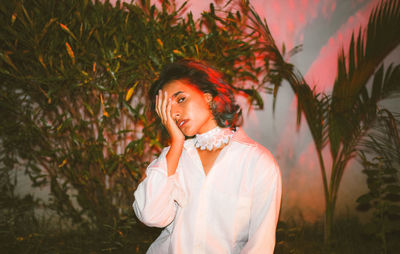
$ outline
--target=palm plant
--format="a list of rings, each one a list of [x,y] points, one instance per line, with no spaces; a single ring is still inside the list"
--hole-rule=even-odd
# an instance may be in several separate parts
[[[400,65],[391,65],[385,69],[382,63],[383,59],[396,47],[400,44],[400,0],[388,0],[379,4],[372,12],[366,29],[359,29],[358,33],[352,35],[347,56],[342,49],[338,61],[338,72],[331,94],[317,93],[308,85],[300,73],[289,63],[285,61],[284,52],[280,52],[271,35],[266,20],[262,20],[252,8],[249,9],[249,17],[252,22],[251,31],[264,38],[259,49],[265,53],[265,65],[266,75],[264,80],[274,85],[274,95],[276,95],[282,79],[287,80],[298,99],[297,112],[297,123],[299,127],[302,115],[304,115],[312,136],[319,162],[322,178],[325,203],[324,241],[330,243],[335,209],[338,196],[338,192],[342,178],[348,163],[357,153],[360,143],[370,129],[377,116],[378,102],[400,91]],[[329,146],[331,160],[331,164],[326,166],[326,160],[323,155],[323,150]],[[368,80],[373,77],[372,88],[368,84]],[[274,65],[269,64],[271,58]]]

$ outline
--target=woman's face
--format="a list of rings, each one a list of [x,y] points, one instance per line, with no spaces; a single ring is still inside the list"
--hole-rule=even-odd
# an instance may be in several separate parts
[[[196,87],[185,81],[181,80],[176,80],[165,85],[162,89],[163,92],[167,92],[172,103],[171,110],[171,114],[177,123],[178,126],[185,136],[191,136],[209,131],[217,126],[216,122],[209,107],[209,102],[213,99],[210,93],[204,93]]]

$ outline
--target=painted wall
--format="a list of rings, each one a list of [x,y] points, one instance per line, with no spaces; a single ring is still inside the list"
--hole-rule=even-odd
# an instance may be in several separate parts
[[[308,83],[314,85],[317,91],[329,92],[332,88],[337,72],[337,56],[342,46],[347,51],[352,32],[367,24],[372,9],[378,4],[380,0],[249,0],[253,5],[262,18],[266,18],[277,45],[285,43],[287,50],[302,43],[302,51],[289,60],[301,71]],[[296,127],[296,103],[293,93],[288,85],[284,85],[279,92],[275,116],[272,112],[272,95],[263,96],[266,102],[264,111],[251,111],[246,113],[244,128],[248,135],[269,149],[277,159],[281,168],[284,187],[281,219],[299,219],[303,218],[307,221],[314,221],[322,218],[324,203],[321,175],[316,154],[308,128],[304,123],[297,132]],[[356,199],[367,191],[366,178],[361,172],[361,167],[355,159],[349,165],[344,175],[339,193],[337,214],[349,213],[364,217],[365,215],[355,211]],[[208,9],[210,1],[192,1],[188,2],[188,9],[196,17],[201,14],[202,10]],[[400,57],[400,50],[398,47],[386,61],[399,63]],[[400,107],[392,101],[389,105],[400,113]],[[215,1],[217,5],[223,5],[225,1]]]

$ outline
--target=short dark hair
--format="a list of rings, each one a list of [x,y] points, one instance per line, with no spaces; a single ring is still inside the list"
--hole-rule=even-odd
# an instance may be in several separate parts
[[[197,60],[189,59],[185,59],[165,65],[162,69],[158,79],[152,84],[148,94],[150,102],[150,109],[153,115],[155,115],[155,101],[156,95],[161,88],[172,81],[182,80],[188,82],[196,87],[204,93],[210,93],[213,99],[211,105],[211,111],[219,127],[227,127],[234,128],[242,124],[242,112],[240,106],[236,103],[233,90],[222,78],[222,74],[215,69],[204,63]]]

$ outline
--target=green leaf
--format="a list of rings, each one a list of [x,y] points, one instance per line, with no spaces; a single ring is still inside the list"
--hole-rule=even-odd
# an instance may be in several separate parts
[[[363,195],[358,198],[357,198],[356,202],[362,204],[367,203],[369,204],[373,199],[374,201],[374,197],[369,194],[365,194]]]

